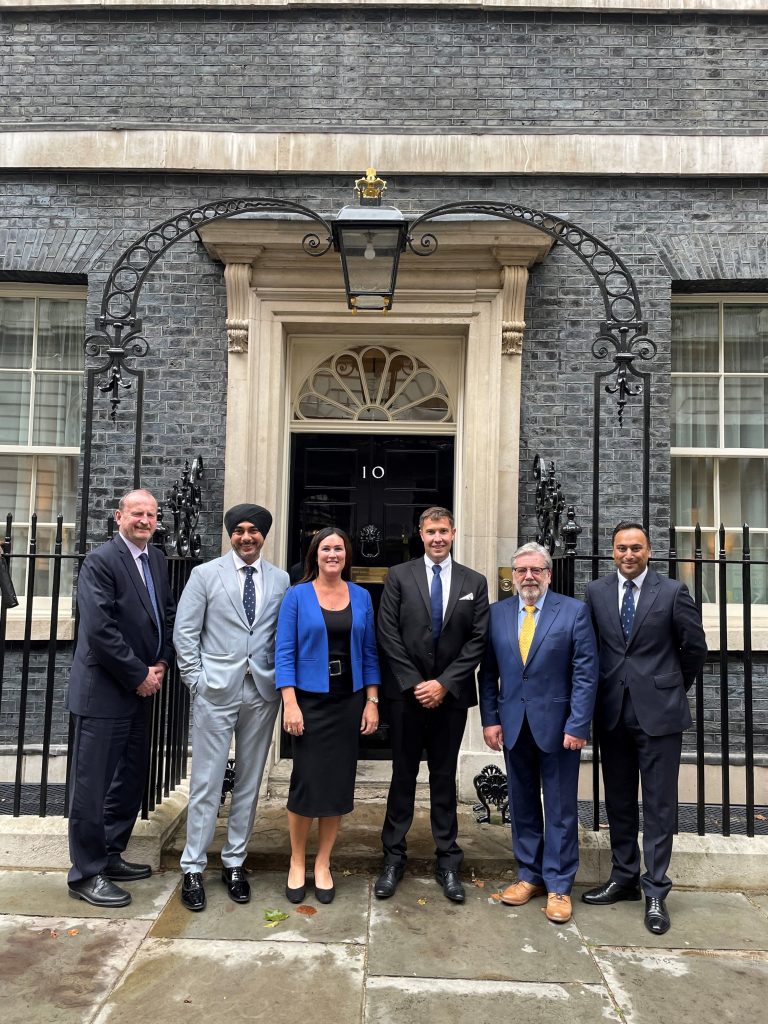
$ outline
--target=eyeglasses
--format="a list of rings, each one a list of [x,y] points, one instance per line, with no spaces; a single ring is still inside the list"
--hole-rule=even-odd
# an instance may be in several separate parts
[[[524,579],[529,572],[532,575],[536,578],[540,578],[542,574],[550,572],[549,567],[514,567],[512,571],[515,577],[519,579]]]

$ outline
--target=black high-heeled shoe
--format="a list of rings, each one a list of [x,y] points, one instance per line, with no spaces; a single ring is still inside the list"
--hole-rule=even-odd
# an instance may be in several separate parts
[[[335,885],[333,885],[327,889],[319,888],[315,883],[314,890],[315,897],[320,904],[330,904],[333,900],[335,896]]]
[[[291,888],[286,883],[285,890],[285,896],[292,904],[300,904],[305,898],[306,888],[305,884],[296,888]]]

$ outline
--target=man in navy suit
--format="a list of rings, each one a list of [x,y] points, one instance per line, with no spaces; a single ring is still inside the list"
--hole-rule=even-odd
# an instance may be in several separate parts
[[[646,899],[645,925],[653,934],[665,934],[671,923],[665,900],[672,883],[667,875],[676,821],[678,777],[683,731],[693,723],[686,695],[704,664],[707,648],[700,615],[684,584],[660,576],[647,565],[652,554],[648,533],[640,523],[624,521],[613,530],[613,556],[618,572],[588,584],[587,600],[599,642],[600,673],[596,714],[612,855],[612,871],[608,882],[581,895],[584,902],[593,905],[612,904],[620,900],[641,900],[641,887]],[[640,874],[638,782],[642,783],[644,875]]]
[[[153,696],[160,688],[172,655],[172,635],[175,607],[169,584],[165,555],[149,544],[156,527],[157,503],[150,491],[134,490],[122,497],[115,513],[119,534],[86,557],[77,580],[79,631],[70,678],[67,705],[75,720],[70,782],[69,843],[72,866],[67,877],[70,895],[99,907],[121,907],[130,903],[131,894],[113,883],[148,877],[152,868],[122,859],[140,808],[148,763],[148,748]]]
[[[579,863],[577,798],[580,752],[589,736],[598,678],[596,645],[586,606],[581,602],[549,591],[552,563],[548,550],[537,543],[520,546],[512,561],[518,596],[492,606],[489,645],[480,675],[480,708],[485,742],[492,750],[503,750],[507,769],[513,850],[518,866],[518,881],[507,888],[500,898],[507,905],[520,906],[536,896],[547,894],[546,915],[553,923],[566,923],[572,915],[570,895]]]

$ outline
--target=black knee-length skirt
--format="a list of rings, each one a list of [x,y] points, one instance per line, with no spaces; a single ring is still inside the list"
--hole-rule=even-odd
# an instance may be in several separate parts
[[[296,695],[304,720],[304,734],[292,737],[293,765],[287,804],[288,811],[307,817],[327,817],[346,814],[353,810],[355,782],[361,722],[365,701],[365,690],[342,695],[308,693],[297,688]]]

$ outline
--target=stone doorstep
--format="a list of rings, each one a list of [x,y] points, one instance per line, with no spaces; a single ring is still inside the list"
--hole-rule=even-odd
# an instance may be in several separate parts
[[[684,833],[676,836],[670,873],[677,885],[683,888],[764,890],[768,860],[768,837],[723,836],[700,836]],[[0,868],[66,869],[69,865],[66,820],[58,817],[45,818],[0,816]],[[183,847],[188,796],[186,784],[175,791],[146,821],[138,821],[126,854],[129,860],[177,869],[179,853]],[[346,822],[333,860],[338,869],[376,873],[381,865],[379,834],[384,808],[383,800],[361,800]],[[507,827],[496,824],[478,826],[468,805],[460,805],[460,833],[465,853],[463,873],[480,877],[501,876],[514,870]],[[289,847],[283,800],[265,798],[260,805],[248,853],[247,866],[263,870],[284,870]],[[608,879],[610,870],[610,849],[607,831],[594,832],[580,829],[581,862],[576,884],[592,885]],[[411,834],[410,872],[432,873],[434,862],[427,804],[418,805]],[[211,851],[211,864],[218,862],[226,816],[222,816]]]

